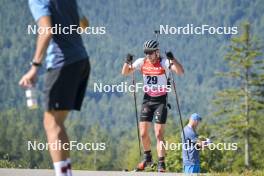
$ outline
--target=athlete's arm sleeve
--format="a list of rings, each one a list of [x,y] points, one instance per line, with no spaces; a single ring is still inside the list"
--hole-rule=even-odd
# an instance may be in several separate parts
[[[144,60],[144,58],[140,58],[136,60],[132,65],[133,68],[137,70],[140,70],[143,64]]]
[[[29,0],[28,2],[30,10],[36,22],[42,17],[45,16],[50,16],[51,14],[49,8],[49,1],[47,0]]]
[[[164,63],[164,68],[168,70],[170,65],[169,60],[167,59],[163,59],[165,60]]]
[[[161,64],[161,65],[165,70],[167,75],[169,75],[169,64],[170,66],[169,61],[168,59],[162,59]]]

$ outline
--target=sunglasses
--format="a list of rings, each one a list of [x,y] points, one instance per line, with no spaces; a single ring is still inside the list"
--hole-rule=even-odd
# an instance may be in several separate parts
[[[155,51],[145,51],[143,52],[147,55],[152,55]]]

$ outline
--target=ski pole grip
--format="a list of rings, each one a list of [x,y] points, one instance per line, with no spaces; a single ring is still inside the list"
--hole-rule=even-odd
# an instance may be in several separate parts
[[[169,60],[173,60],[174,58],[173,53],[169,51],[170,52],[166,52],[167,59]]]
[[[128,52],[126,59],[126,63],[130,65],[131,64],[132,64],[133,59],[133,55],[129,53]]]

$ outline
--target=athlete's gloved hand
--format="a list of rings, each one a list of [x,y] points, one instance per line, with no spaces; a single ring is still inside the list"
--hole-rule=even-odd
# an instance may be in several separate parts
[[[133,55],[129,53],[128,52],[126,59],[126,63],[128,64],[132,64],[133,59]]]
[[[166,52],[167,59],[169,60],[173,60],[174,58],[173,54],[170,50],[169,52]]]

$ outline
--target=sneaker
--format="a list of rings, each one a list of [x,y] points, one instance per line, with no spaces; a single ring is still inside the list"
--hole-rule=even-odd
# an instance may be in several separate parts
[[[158,162],[158,167],[157,165],[158,171],[159,172],[165,172],[166,170],[165,162]]]
[[[148,166],[152,167],[153,163],[152,158],[148,160],[145,159],[137,165],[136,171],[141,171],[146,170],[144,169]]]

